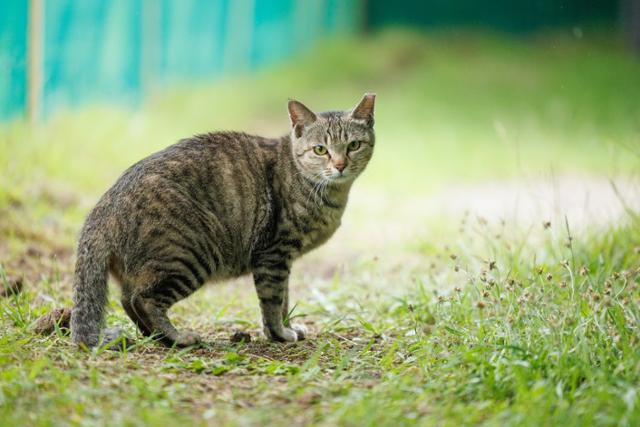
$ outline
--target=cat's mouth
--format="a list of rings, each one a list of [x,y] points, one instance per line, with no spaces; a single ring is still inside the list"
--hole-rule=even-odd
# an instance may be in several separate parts
[[[333,183],[338,183],[336,184],[350,182],[354,178],[352,174],[346,173],[342,172],[344,173],[336,173],[329,177],[329,181]]]

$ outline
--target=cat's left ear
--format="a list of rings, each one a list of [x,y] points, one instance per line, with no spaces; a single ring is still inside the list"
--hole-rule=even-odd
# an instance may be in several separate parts
[[[293,100],[289,100],[288,105],[288,109],[292,127],[294,130],[296,137],[300,137],[305,126],[309,125],[316,121],[317,117],[312,111],[299,101]]]
[[[373,125],[374,119],[374,110],[376,94],[372,93],[366,93],[362,99],[357,106],[353,109],[351,113],[351,117],[358,120],[362,120],[366,121],[369,125]]]

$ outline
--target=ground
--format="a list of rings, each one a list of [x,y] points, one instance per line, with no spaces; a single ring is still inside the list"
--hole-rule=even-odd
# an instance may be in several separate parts
[[[637,425],[640,421],[638,386],[640,379],[640,230],[638,177],[640,125],[640,64],[606,32],[585,29],[583,40],[561,34],[543,34],[520,39],[477,33],[417,35],[398,31],[321,46],[323,62],[314,54],[255,76],[161,93],[131,113],[110,107],[93,107],[59,114],[37,129],[17,122],[0,128],[0,277],[5,290],[22,282],[22,291],[0,298],[0,425],[162,425],[183,423],[209,425],[435,425]],[[378,91],[377,120],[378,143],[373,161],[354,189],[342,227],[328,244],[297,262],[292,276],[293,318],[310,328],[310,339],[294,344],[272,344],[260,337],[258,303],[249,278],[209,286],[175,307],[171,314],[176,324],[199,331],[206,339],[202,348],[168,349],[139,337],[118,303],[118,289],[112,285],[108,324],[123,327],[136,342],[124,352],[102,350],[89,354],[76,349],[62,329],[43,335],[36,331],[38,318],[70,304],[75,239],[84,216],[104,190],[129,164],[187,134],[230,127],[275,136],[287,130],[286,99],[293,96],[319,109],[351,106],[366,90]],[[251,342],[231,342],[237,331],[251,334]]]

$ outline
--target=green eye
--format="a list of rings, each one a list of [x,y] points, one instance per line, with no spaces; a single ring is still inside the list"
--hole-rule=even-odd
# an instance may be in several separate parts
[[[321,156],[326,155],[328,151],[326,146],[322,145],[317,145],[313,147],[313,150],[315,154]]]
[[[350,151],[354,151],[359,149],[361,145],[361,142],[359,141],[353,141],[348,144],[348,150]]]

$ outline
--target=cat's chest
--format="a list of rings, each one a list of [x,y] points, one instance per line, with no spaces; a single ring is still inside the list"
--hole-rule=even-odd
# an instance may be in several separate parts
[[[311,215],[300,216],[302,220],[296,228],[296,233],[301,245],[301,249],[299,255],[306,253],[318,247],[326,242],[335,232],[340,227],[342,215],[344,211],[344,207],[336,209],[326,209]]]

